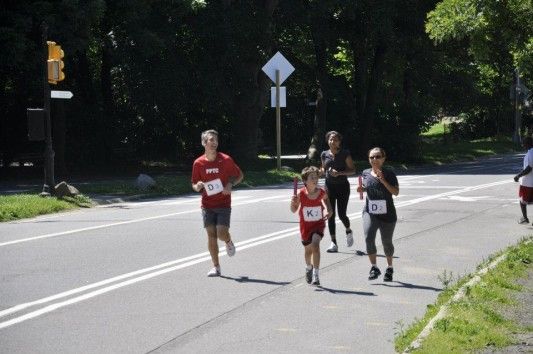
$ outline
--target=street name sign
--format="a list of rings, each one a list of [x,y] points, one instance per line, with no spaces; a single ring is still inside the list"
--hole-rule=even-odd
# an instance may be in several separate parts
[[[66,99],[70,99],[73,97],[73,93],[70,91],[62,91],[52,90],[51,93],[51,98]]]

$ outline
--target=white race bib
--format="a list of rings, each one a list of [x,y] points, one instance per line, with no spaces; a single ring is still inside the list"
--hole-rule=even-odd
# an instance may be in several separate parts
[[[308,222],[311,221],[317,221],[321,220],[323,216],[322,214],[322,210],[321,206],[316,206],[312,207],[303,207],[303,211],[302,209],[304,221]]]
[[[385,214],[387,213],[387,209],[386,200],[368,200],[368,209],[369,213],[374,214]]]
[[[204,182],[204,187],[206,192],[208,196],[214,195],[222,192],[223,188],[222,181],[218,178],[207,182]]]

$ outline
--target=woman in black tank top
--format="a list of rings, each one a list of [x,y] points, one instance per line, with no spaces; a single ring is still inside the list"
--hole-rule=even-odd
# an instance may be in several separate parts
[[[326,134],[326,141],[330,149],[321,153],[321,160],[322,164],[321,169],[322,174],[325,174],[326,189],[332,206],[333,214],[328,220],[328,227],[331,238],[331,245],[326,251],[330,253],[339,251],[336,238],[336,224],[335,217],[337,208],[339,217],[346,229],[346,243],[349,248],[353,245],[353,234],[350,226],[350,222],[346,214],[350,191],[350,187],[347,176],[355,175],[355,167],[349,150],[341,148],[342,135],[335,131],[331,131]]]

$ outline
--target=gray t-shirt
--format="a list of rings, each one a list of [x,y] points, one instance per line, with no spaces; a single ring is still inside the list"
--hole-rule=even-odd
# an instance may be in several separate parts
[[[366,190],[366,199],[363,211],[386,222],[393,222],[397,221],[397,215],[393,200],[392,195],[382,183],[375,177],[371,175],[371,169],[367,169],[362,172],[362,183]],[[393,186],[398,187],[398,181],[396,175],[392,170],[384,168],[382,171],[386,181]]]

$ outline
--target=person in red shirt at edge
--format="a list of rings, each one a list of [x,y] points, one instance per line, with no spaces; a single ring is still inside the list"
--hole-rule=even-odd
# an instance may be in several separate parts
[[[290,210],[294,213],[299,209],[300,230],[302,243],[304,246],[304,256],[306,264],[306,269],[305,273],[307,284],[320,285],[319,276],[320,254],[320,249],[319,245],[324,233],[325,225],[325,220],[329,218],[333,213],[332,208],[325,190],[318,187],[318,183],[320,170],[317,167],[311,166],[303,169],[301,176],[305,186],[298,191],[291,199]],[[323,216],[324,206],[325,206],[327,214]]]
[[[193,191],[202,192],[201,205],[204,226],[208,237],[208,247],[214,267],[208,272],[207,276],[212,277],[221,275],[218,253],[219,253],[218,238],[226,243],[226,254],[231,257],[236,251],[229,232],[231,209],[231,196],[232,188],[242,181],[244,176],[240,168],[229,155],[217,151],[218,145],[218,132],[214,130],[207,130],[201,133],[201,142],[205,149],[205,153],[193,162],[191,182]]]

